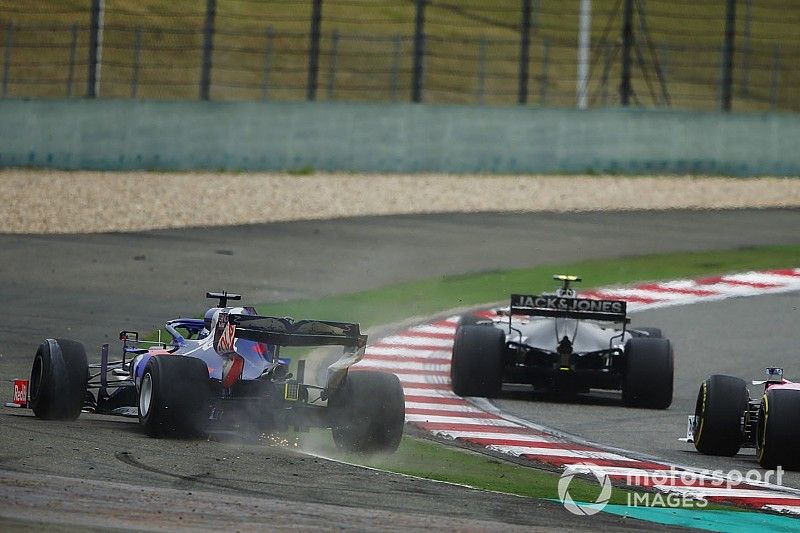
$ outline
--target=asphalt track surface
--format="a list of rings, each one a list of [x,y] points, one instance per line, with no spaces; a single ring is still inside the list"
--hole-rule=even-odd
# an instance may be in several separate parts
[[[204,305],[203,292],[223,288],[244,293],[248,301],[273,301],[346,292],[429,277],[585,259],[653,253],[799,243],[800,210],[757,211],[678,211],[627,213],[426,215],[302,222],[188,230],[168,230],[126,234],[39,236],[0,235],[0,381],[27,375],[34,348],[43,337],[65,336],[83,341],[91,353],[101,342],[113,342],[119,329],[148,330],[177,315],[195,315]],[[277,527],[383,529],[431,528],[508,530],[519,526],[585,528],[587,519],[568,514],[561,506],[370,471],[297,454],[291,450],[262,443],[152,440],[142,436],[134,423],[89,415],[73,423],[44,422],[5,408],[0,414],[0,514],[4,528],[33,529],[44,523],[68,529],[104,528],[111,524],[130,529],[236,527],[244,530]],[[706,366],[678,366],[677,402],[668,415],[680,416],[700,379],[714,368],[757,377],[761,365],[727,355],[743,343],[732,320],[739,314],[726,321],[734,333],[731,337],[697,329],[696,338],[720,348],[703,355]],[[613,406],[596,406],[595,429],[571,425],[586,406],[564,405],[562,420],[538,420],[599,441],[617,419],[629,419],[632,411]],[[651,453],[682,453],[673,445],[673,432],[641,444],[635,434],[653,432],[652,411],[625,423],[628,441]],[[763,351],[776,353],[789,345],[787,329],[777,335],[744,339]],[[592,518],[592,526],[612,530],[657,527],[601,514]],[[661,314],[645,318],[674,337],[680,354],[691,343]],[[677,311],[674,320],[684,320],[690,330],[696,322]],[[10,384],[2,381],[0,395],[10,397]],[[539,404],[524,401],[513,405],[536,410]],[[772,314],[769,302],[762,314]]]

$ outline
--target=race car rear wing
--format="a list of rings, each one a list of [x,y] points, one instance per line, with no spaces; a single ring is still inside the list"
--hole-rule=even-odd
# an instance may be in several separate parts
[[[234,352],[234,340],[238,338],[280,346],[343,346],[343,355],[328,367],[325,388],[326,396],[336,390],[343,381],[350,367],[361,360],[364,356],[367,342],[367,335],[361,334],[359,324],[342,322],[307,320],[294,321],[290,318],[269,317],[254,315],[233,314],[221,311],[214,333],[214,347],[219,353]]]
[[[359,324],[341,322],[306,320],[295,321],[289,318],[268,317],[264,316],[220,313],[214,335],[214,344],[216,348],[222,342],[222,349],[226,348],[225,330],[234,327],[233,337],[280,346],[314,346],[335,345],[347,347],[358,348],[366,346],[367,336],[360,333]]]
[[[509,312],[509,320],[512,315],[520,315],[594,320],[626,324],[631,321],[627,316],[627,305],[625,301],[617,300],[602,300],[583,298],[572,298],[550,295],[534,295],[512,294]]]

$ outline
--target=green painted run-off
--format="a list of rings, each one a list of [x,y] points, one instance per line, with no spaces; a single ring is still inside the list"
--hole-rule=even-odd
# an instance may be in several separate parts
[[[603,512],[668,525],[681,526],[712,531],[731,533],[772,532],[795,532],[800,531],[800,519],[789,516],[743,511],[705,510],[677,508],[642,507],[611,504],[604,507]]]

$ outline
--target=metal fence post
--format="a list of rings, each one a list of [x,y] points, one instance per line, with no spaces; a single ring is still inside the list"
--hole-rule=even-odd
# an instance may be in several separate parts
[[[202,55],[200,85],[200,100],[210,100],[211,73],[212,65],[213,43],[215,28],[216,0],[207,0],[205,21],[203,34]]]
[[[392,101],[397,101],[398,97],[399,74],[401,51],[401,38],[399,35],[395,35],[393,39],[394,43],[393,50],[393,58],[391,74],[391,97]]]
[[[731,110],[732,87],[733,80],[732,78],[734,49],[735,28],[736,14],[735,10],[736,4],[736,0],[727,0],[727,7],[724,51],[722,85],[721,90],[721,110],[727,112]]]
[[[327,95],[328,100],[334,100],[334,96],[336,72],[339,39],[340,37],[338,30],[333,30],[331,38],[331,48],[329,64]]]
[[[718,100],[717,103],[720,110],[724,109],[723,108],[723,86],[725,74],[725,58],[726,54],[725,45],[724,42],[720,47],[718,52],[719,54],[719,60],[718,71],[716,80],[717,88],[717,96]]]
[[[601,100],[604,107],[608,105],[608,86],[609,78],[610,46],[610,43],[605,42],[602,47],[603,65],[604,65],[601,83]]]
[[[67,98],[72,96],[76,55],[78,32],[78,28],[77,24],[73,24],[71,30],[71,40],[69,58],[66,92]]]
[[[780,80],[780,48],[778,44],[774,44],[773,53],[773,60],[771,80],[770,101],[770,109],[774,112],[777,108],[777,104]]]
[[[321,32],[322,0],[313,0],[310,36],[310,40],[308,64],[307,93],[307,100],[312,101],[316,99],[316,95],[318,79],[319,61]]]
[[[548,85],[548,74],[549,58],[550,40],[544,37],[543,42],[542,75],[540,83],[540,105],[544,105],[546,101]]]
[[[576,102],[579,109],[586,109],[588,105],[589,59],[590,52],[591,14],[592,7],[591,0],[581,0],[580,5],[579,38],[577,64]]]
[[[272,57],[272,51],[274,36],[274,30],[272,27],[268,27],[265,34],[265,47],[264,51],[265,53],[261,95],[262,100],[268,100],[269,80]]]
[[[6,31],[6,40],[4,54],[3,74],[2,85],[2,90],[1,95],[5,99],[8,93],[8,89],[10,70],[11,53],[13,45],[13,33],[14,27],[12,22],[9,22]]]
[[[526,104],[528,95],[529,59],[530,36],[531,26],[531,0],[522,0],[522,15],[520,27],[520,43],[519,66],[518,95],[518,104]]]
[[[620,94],[620,101],[622,106],[628,106],[632,92],[631,79],[631,50],[633,42],[633,29],[632,25],[633,7],[633,0],[625,0],[623,27],[622,30],[623,52],[621,73]]]
[[[752,4],[752,0],[745,0],[745,16],[743,32],[743,53],[742,68],[741,93],[746,96],[749,92],[749,83],[751,63],[751,56],[752,52],[751,43]]]
[[[423,74],[424,66],[425,44],[424,23],[425,25],[425,7],[428,0],[416,0],[415,32],[414,37],[414,48],[412,80],[412,88],[411,101],[417,103],[422,102]]]
[[[478,73],[477,96],[477,100],[479,104],[484,105],[485,103],[485,90],[486,72],[487,50],[488,44],[485,37],[481,37],[479,44],[479,56]]]
[[[660,60],[661,70],[664,86],[668,86],[669,66],[669,49],[667,43],[662,43],[660,47],[659,62]],[[662,92],[662,104],[669,105],[668,101]]]
[[[104,0],[92,0],[90,32],[88,73],[87,82],[87,96],[90,98],[95,98],[99,96],[101,72],[102,52],[104,17]]]
[[[134,41],[134,53],[131,82],[131,98],[137,98],[139,76],[141,55],[142,26],[138,26],[135,32]]]

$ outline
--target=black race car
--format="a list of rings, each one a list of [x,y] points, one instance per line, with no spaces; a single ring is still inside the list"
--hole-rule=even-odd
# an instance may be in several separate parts
[[[657,328],[628,328],[627,302],[578,298],[570,283],[581,281],[577,276],[558,275],[553,277],[563,284],[554,294],[534,295],[512,294],[509,308],[498,310],[499,317],[487,319],[471,314],[463,315],[455,336],[452,354],[451,377],[453,391],[460,396],[496,397],[500,394],[503,383],[521,383],[533,385],[534,389],[568,394],[586,392],[590,389],[621,390],[624,403],[629,406],[663,409],[669,407],[672,400],[674,359],[672,345]]]

